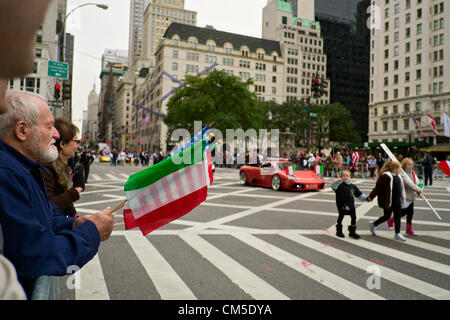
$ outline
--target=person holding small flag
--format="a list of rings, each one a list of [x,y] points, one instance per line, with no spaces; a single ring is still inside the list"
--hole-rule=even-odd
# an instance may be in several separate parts
[[[336,205],[339,213],[336,226],[336,235],[342,238],[346,237],[342,231],[342,222],[345,215],[350,215],[351,219],[351,224],[348,228],[349,232],[349,236],[355,239],[359,239],[360,237],[356,232],[356,210],[354,200],[354,196],[363,201],[368,197],[360,191],[357,186],[353,185],[351,179],[351,173],[347,170],[343,170],[340,175],[340,179],[332,184],[332,188],[336,194]]]

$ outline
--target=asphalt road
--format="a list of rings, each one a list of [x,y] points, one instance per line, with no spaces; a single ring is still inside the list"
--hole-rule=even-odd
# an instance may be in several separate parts
[[[407,238],[406,243],[393,240],[394,232],[381,225],[377,236],[370,235],[369,220],[374,220],[383,214],[374,201],[370,203],[357,201],[358,232],[363,238],[355,240],[348,237],[341,239],[335,236],[335,225],[337,217],[334,192],[330,189],[331,178],[327,178],[326,190],[318,192],[289,192],[239,185],[238,170],[218,168],[205,202],[188,214],[144,237],[139,230],[125,231],[121,211],[115,215],[115,228],[110,239],[101,244],[98,255],[77,273],[60,279],[61,299],[130,300],[253,300],[319,300],[374,299],[403,300],[450,299],[450,180],[438,181],[424,193],[443,219],[438,220],[422,199],[415,202],[414,226],[417,236]],[[141,166],[124,166],[112,167],[108,164],[95,162],[92,167],[87,188],[76,205],[79,214],[95,213],[107,206],[114,207],[124,199],[123,185],[130,174],[142,170]],[[367,195],[373,187],[374,180],[355,179],[354,183]],[[344,220],[345,227],[350,222],[347,216]],[[402,220],[402,233],[406,227]]]

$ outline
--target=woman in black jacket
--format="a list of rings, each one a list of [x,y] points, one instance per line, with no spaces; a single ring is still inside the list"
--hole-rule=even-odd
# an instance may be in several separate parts
[[[366,200],[371,201],[378,196],[378,206],[384,210],[384,215],[374,222],[370,221],[370,229],[373,235],[376,235],[376,227],[382,223],[389,220],[393,212],[394,215],[395,235],[394,239],[398,240],[407,241],[401,233],[400,234],[402,208],[406,208],[406,194],[403,180],[400,174],[401,172],[401,164],[398,162],[390,161],[385,163],[383,167],[379,173],[375,188],[371,192]]]
[[[49,199],[55,203],[68,217],[76,217],[76,211],[73,204],[76,201],[80,199],[80,194],[84,188],[80,185],[73,185],[72,181],[70,177],[71,169],[68,164],[68,160],[73,157],[80,143],[78,136],[78,128],[71,123],[63,119],[59,118],[55,121],[54,127],[59,131],[60,137],[55,144],[59,152],[58,159],[50,163],[40,164],[45,168],[41,168],[41,170],[46,186]]]

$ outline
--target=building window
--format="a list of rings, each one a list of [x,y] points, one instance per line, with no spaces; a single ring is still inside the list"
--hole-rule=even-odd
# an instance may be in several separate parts
[[[172,65],[172,69],[173,71],[177,71],[178,69],[178,63],[174,62]]]
[[[388,124],[387,121],[383,121],[383,131],[386,132],[387,132],[388,128]]]
[[[409,130],[409,119],[404,119],[404,130]]]
[[[416,102],[415,105],[415,111],[421,111],[422,110],[421,106],[421,102]]]

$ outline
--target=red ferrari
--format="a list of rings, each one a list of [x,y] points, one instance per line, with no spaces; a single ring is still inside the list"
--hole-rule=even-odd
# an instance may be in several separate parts
[[[276,161],[269,161],[261,162],[258,166],[245,165],[240,168],[239,175],[241,184],[246,185],[252,185],[266,187],[270,187],[274,190],[278,190],[282,189],[299,191],[324,189],[325,185],[325,181],[317,176],[313,171],[301,169],[296,165],[294,175],[287,174],[285,170],[286,168],[294,165],[294,163],[287,161],[278,160]]]

